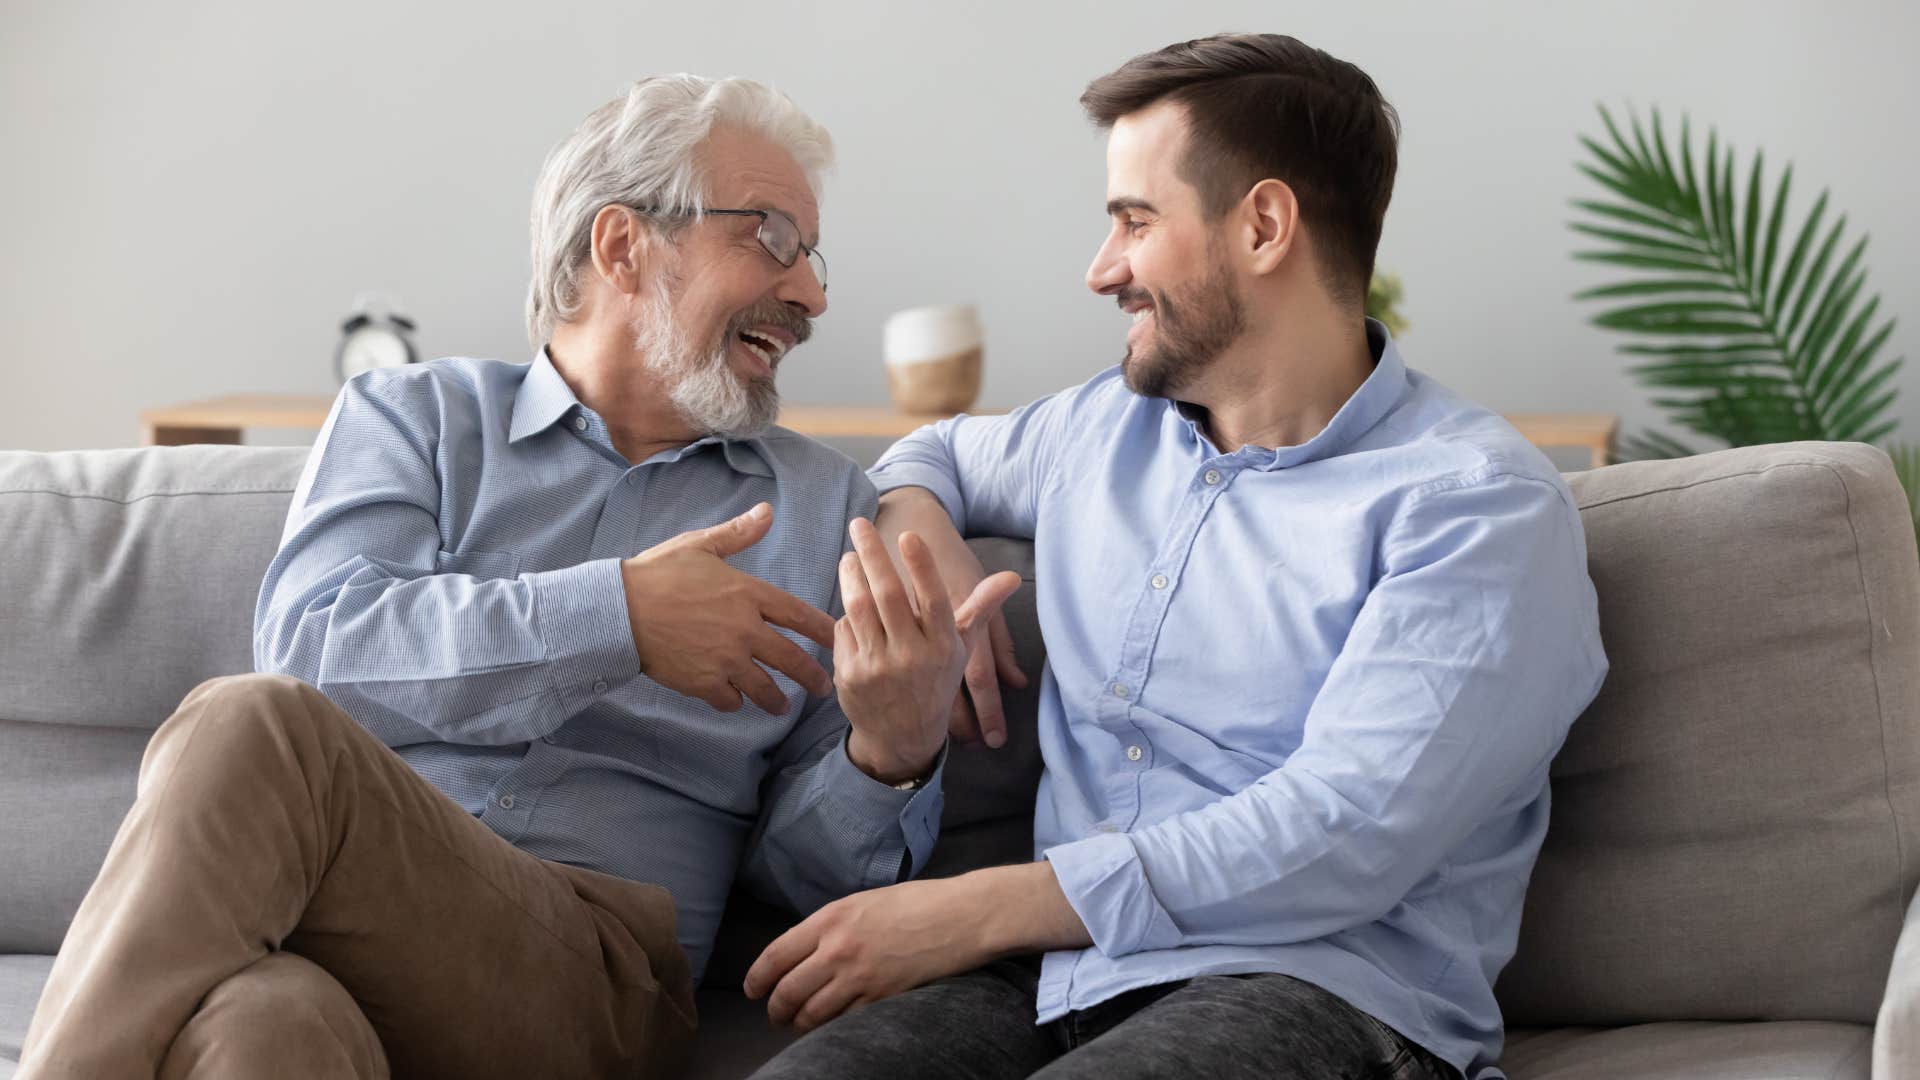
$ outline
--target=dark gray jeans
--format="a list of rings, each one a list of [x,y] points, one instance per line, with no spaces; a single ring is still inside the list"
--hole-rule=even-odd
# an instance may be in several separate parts
[[[936,1080],[1130,1080],[1136,1078],[1303,1080],[1458,1080],[1459,1072],[1329,992],[1285,975],[1269,974],[1203,977],[1136,990],[1036,1027],[1037,958],[1019,958],[932,983],[847,1014],[795,1042],[755,1074],[756,1080],[892,1080],[908,1077]]]

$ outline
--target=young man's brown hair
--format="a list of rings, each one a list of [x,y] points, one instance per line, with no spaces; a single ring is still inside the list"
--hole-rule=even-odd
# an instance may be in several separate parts
[[[1199,192],[1206,212],[1215,219],[1229,210],[1259,181],[1273,177],[1293,189],[1331,291],[1339,299],[1359,304],[1364,299],[1396,171],[1398,116],[1370,78],[1357,67],[1288,36],[1272,34],[1216,35],[1176,44],[1137,57],[1091,83],[1079,101],[1101,128],[1166,99],[1182,105],[1190,126],[1190,145],[1181,173]]]

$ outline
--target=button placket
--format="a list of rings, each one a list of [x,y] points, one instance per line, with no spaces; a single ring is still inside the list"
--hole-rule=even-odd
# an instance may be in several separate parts
[[[590,558],[625,558],[642,550],[634,546],[634,533],[640,517],[640,504],[645,492],[648,478],[636,467],[629,467],[606,488],[603,510],[596,525],[589,549]]]
[[[1128,802],[1137,802],[1138,777],[1150,766],[1148,734],[1132,721],[1131,707],[1150,672],[1152,649],[1171,603],[1175,575],[1157,569],[1150,574],[1127,625],[1119,664],[1107,681],[1101,713],[1113,719],[1108,728],[1123,740],[1119,749],[1127,764],[1118,773],[1133,780],[1115,784],[1114,810]],[[1198,530],[1213,502],[1223,495],[1230,472],[1209,466],[1199,476],[1201,484],[1189,489],[1169,523],[1169,529],[1154,560],[1154,565],[1166,566],[1178,573],[1191,555]],[[1121,794],[1122,788],[1134,798],[1130,801]]]

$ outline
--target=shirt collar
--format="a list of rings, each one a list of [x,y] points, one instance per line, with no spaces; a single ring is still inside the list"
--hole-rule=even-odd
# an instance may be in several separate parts
[[[515,443],[549,428],[580,403],[571,389],[553,366],[546,349],[542,348],[530,367],[515,397],[509,432],[509,443]]]
[[[509,431],[509,443],[515,443],[546,430],[577,408],[584,413],[588,412],[553,365],[544,347],[532,363],[515,397]],[[729,466],[738,472],[771,478],[770,455],[762,439],[757,437],[740,440],[725,439],[715,436],[706,436],[668,453],[662,460],[677,461],[708,446],[718,446]]]
[[[735,440],[709,435],[668,453],[661,461],[678,461],[709,446],[717,446],[730,467],[739,472],[769,478],[775,476],[768,462],[769,455],[762,439],[757,437]]]
[[[1370,318],[1366,320],[1367,343],[1375,358],[1374,370],[1322,430],[1304,443],[1272,450],[1245,448],[1253,459],[1247,464],[1263,470],[1296,466],[1339,454],[1372,429],[1402,399],[1408,383],[1405,365],[1390,334],[1382,323]],[[1205,438],[1199,423],[1200,410],[1181,402],[1175,405],[1197,442]]]

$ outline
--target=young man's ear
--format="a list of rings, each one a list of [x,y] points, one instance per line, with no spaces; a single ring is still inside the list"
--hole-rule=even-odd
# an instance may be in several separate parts
[[[1255,274],[1268,274],[1277,269],[1295,244],[1300,224],[1298,200],[1289,186],[1278,179],[1266,179],[1255,185],[1243,200],[1242,207],[1247,223],[1249,269]]]

